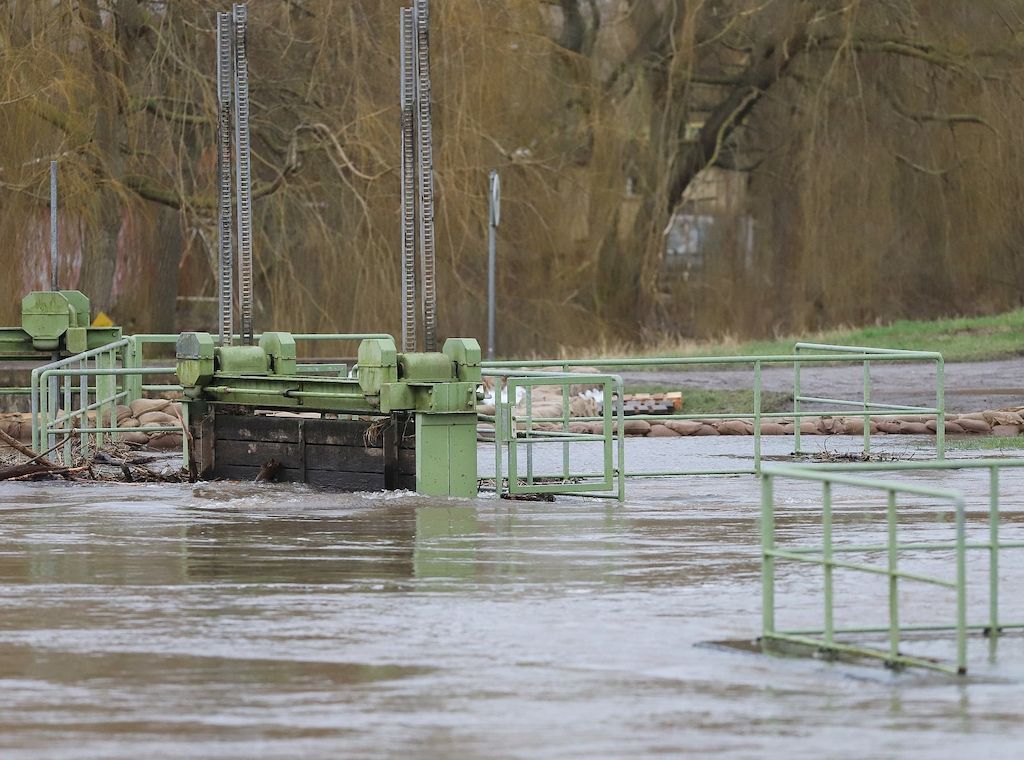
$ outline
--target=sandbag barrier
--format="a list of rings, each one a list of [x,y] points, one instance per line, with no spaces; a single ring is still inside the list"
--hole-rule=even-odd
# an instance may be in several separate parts
[[[181,430],[182,418],[182,408],[180,403],[165,399],[139,399],[128,405],[117,405],[113,421],[108,411],[101,416],[101,426],[105,428],[117,428],[116,440],[158,450],[171,450],[180,449],[183,443]],[[32,417],[30,413],[1,413],[0,418],[0,429],[12,437],[27,444],[32,443]],[[90,428],[96,426],[97,414],[93,411],[86,414],[86,420]],[[62,408],[57,415],[65,416]],[[172,426],[177,430],[166,430]]]

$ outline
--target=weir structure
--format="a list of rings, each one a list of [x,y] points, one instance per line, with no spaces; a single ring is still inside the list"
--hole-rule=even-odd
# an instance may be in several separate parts
[[[795,645],[829,657],[845,654],[880,659],[892,667],[921,666],[962,674],[967,670],[967,634],[976,630],[994,638],[1008,628],[1024,628],[1000,610],[1000,552],[1024,547],[1018,526],[1000,513],[1000,472],[1024,466],[1024,460],[946,461],[943,358],[933,352],[800,343],[787,355],[482,362],[479,344],[473,338],[438,339],[436,279],[428,0],[416,0],[401,12],[401,219],[402,331],[399,342],[387,334],[305,334],[255,331],[246,5],[217,15],[218,332],[123,336],[120,328],[90,326],[88,298],[77,291],[58,290],[56,267],[56,174],[52,174],[51,290],[29,293],[22,302],[22,326],[0,329],[0,359],[53,359],[32,371],[32,444],[40,454],[62,447],[65,464],[72,460],[71,437],[79,435],[82,452],[120,433],[115,408],[152,392],[182,392],[185,459],[194,477],[271,478],[347,490],[411,488],[428,495],[470,497],[478,494],[477,429],[494,443],[495,468],[488,476],[497,495],[571,495],[625,500],[627,479],[752,474],[762,477],[762,641],[766,646]],[[611,372],[645,366],[681,368],[721,364],[750,368],[754,379],[753,408],[722,415],[752,422],[751,466],[726,470],[627,471],[622,377]],[[932,416],[935,426],[936,461],[826,465],[769,465],[761,453],[762,422],[792,418],[796,453],[801,453],[800,420],[826,412],[861,418],[864,454],[871,454],[871,420],[901,413]],[[891,405],[871,399],[871,365],[890,361],[935,367],[935,406]],[[983,538],[972,537],[965,497],[955,490],[890,479],[865,479],[864,472],[945,472],[983,468],[988,470],[990,486]],[[788,563],[821,567],[822,619],[818,626],[778,626],[780,567]],[[882,577],[887,584],[887,620],[838,626],[835,575],[841,571]],[[883,494],[882,536],[869,541],[838,541],[832,494],[839,487]],[[788,519],[778,486],[796,480],[821,485],[821,542],[789,545],[777,526]],[[864,381],[861,399],[839,399],[805,394],[800,368],[822,362],[860,367]],[[948,619],[908,624],[900,611],[901,592],[911,582],[950,593]],[[901,506],[912,497],[940,504],[936,524],[950,529],[940,540],[900,541]],[[774,364],[793,367],[792,412],[763,410],[761,370]],[[307,341],[359,341],[356,365],[301,363],[296,346]],[[907,635],[925,631],[953,632],[956,653],[946,661],[904,651]],[[966,557],[988,555],[987,607],[983,616],[969,606],[976,593]],[[600,391],[604,402],[596,416],[571,416],[569,395],[582,384]],[[533,414],[532,390],[539,387],[555,388],[563,401],[560,416]],[[150,366],[142,361],[145,344],[174,343],[175,366]],[[561,448],[562,458],[554,472],[539,472],[532,452],[538,444]],[[907,559],[925,554],[951,557],[945,575],[917,570]],[[494,382],[495,413],[477,415],[478,390],[485,376]],[[600,448],[587,467],[572,467],[574,446]],[[654,420],[699,421],[711,415],[679,413],[648,418]],[[180,384],[144,384],[144,377],[174,372]],[[884,646],[856,639],[863,635],[884,635]]]
[[[477,490],[476,445],[476,393],[480,378],[480,347],[473,338],[449,338],[438,348],[435,274],[433,176],[428,0],[415,0],[413,6],[400,11],[402,147],[401,165],[402,283],[402,351],[390,336],[339,336],[344,339],[361,338],[356,366],[350,374],[342,366],[330,377],[299,371],[295,335],[282,331],[254,336],[251,192],[248,129],[247,18],[245,5],[235,5],[231,14],[217,14],[217,33],[220,334],[182,333],[176,343],[176,370],[183,392],[190,439],[189,465],[196,477],[250,475],[270,460],[291,479],[353,490],[411,485],[422,494],[471,497]],[[238,279],[239,345],[234,343],[233,280]],[[320,419],[267,416],[256,412],[305,412]],[[236,219],[232,231],[230,187],[234,171]],[[419,242],[419,279],[415,267],[416,238]],[[232,160],[231,117],[234,121],[234,166]],[[412,461],[402,453],[410,448],[416,453]]]

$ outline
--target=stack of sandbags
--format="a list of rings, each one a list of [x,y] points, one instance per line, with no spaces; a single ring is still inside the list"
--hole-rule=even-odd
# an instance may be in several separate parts
[[[0,416],[0,430],[2,430],[8,435],[22,442],[29,443],[32,439],[32,432],[31,415],[26,413],[2,413]]]
[[[182,415],[180,403],[164,399],[137,399],[127,406],[119,404],[116,408],[116,427],[125,431],[119,434],[122,441],[144,445],[151,448],[166,450],[180,449],[182,445]],[[179,432],[167,432],[154,429],[171,426],[177,427]],[[105,414],[104,426],[111,427],[109,414]]]

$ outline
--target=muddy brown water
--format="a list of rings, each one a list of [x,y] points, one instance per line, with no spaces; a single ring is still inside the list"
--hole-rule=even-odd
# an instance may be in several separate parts
[[[0,487],[0,750],[1,758],[514,758],[607,758],[721,754],[730,757],[1019,757],[1024,746],[1024,638],[1007,636],[993,649],[982,639],[971,639],[971,676],[965,680],[921,671],[890,672],[875,664],[835,663],[740,652],[706,642],[754,639],[760,623],[758,484],[749,477],[633,482],[626,505],[571,498],[545,503],[436,500],[409,494],[333,494],[271,484],[129,485],[6,484]],[[749,439],[629,441],[629,457],[640,469],[676,466],[736,467],[749,450]],[[820,618],[820,579],[807,569],[784,568],[779,576],[780,623],[815,624]],[[818,537],[817,488],[800,484],[780,490],[780,537],[800,543]],[[837,491],[837,531],[858,540],[883,536],[871,496]],[[874,584],[855,579],[839,584],[841,621],[884,620],[885,597]],[[909,500],[901,536],[915,540],[949,535],[948,509],[924,500]],[[1023,550],[1003,558],[1005,614],[1022,619]],[[1024,532],[1023,474],[1006,472],[1003,480],[1008,539]],[[941,594],[907,587],[902,594],[906,622],[950,611]],[[962,488],[975,505],[986,497],[985,475],[958,473],[905,478]],[[971,611],[983,613],[984,564],[971,560]],[[931,656],[951,656],[951,639],[933,636],[910,647]],[[931,557],[924,568],[945,573],[949,558]],[[788,441],[765,441],[769,453],[783,453]],[[480,448],[483,469],[491,452]]]

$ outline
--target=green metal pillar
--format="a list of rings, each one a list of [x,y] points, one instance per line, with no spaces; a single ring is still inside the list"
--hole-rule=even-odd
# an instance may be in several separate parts
[[[477,495],[477,476],[476,413],[429,414],[416,413],[416,492],[427,495],[471,498]]]

